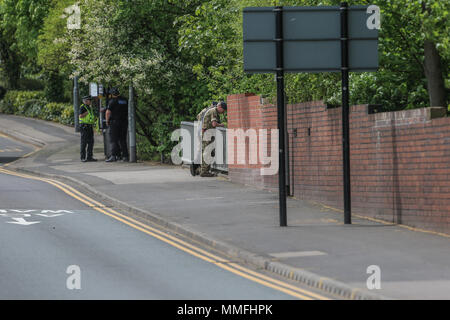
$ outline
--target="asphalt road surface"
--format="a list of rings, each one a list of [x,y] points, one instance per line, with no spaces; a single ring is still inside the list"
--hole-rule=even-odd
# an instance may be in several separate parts
[[[14,161],[27,154],[33,151],[34,148],[26,144],[13,140],[6,136],[0,133],[0,166],[10,162]]]
[[[112,213],[105,208],[97,210],[94,206],[101,207],[99,203],[84,198],[75,192],[56,184],[8,173],[1,166],[31,151],[30,147],[0,135],[0,215],[0,299],[218,299],[253,299],[257,300],[274,299],[319,298],[304,291],[289,289],[243,269],[237,269],[227,262],[216,264],[213,259],[205,259],[206,254],[163,236],[159,239],[151,234],[157,232]]]

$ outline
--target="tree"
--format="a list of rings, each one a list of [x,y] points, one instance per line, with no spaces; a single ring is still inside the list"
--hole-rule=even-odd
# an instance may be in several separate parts
[[[68,80],[73,68],[69,59],[69,54],[71,47],[69,36],[70,31],[67,27],[67,16],[64,10],[73,4],[73,0],[55,0],[46,17],[37,40],[37,46],[38,50],[37,57],[37,63],[42,69],[42,73],[45,80],[45,94],[48,101],[61,102],[65,100],[64,87],[64,83]]]
[[[177,18],[186,14],[192,14],[200,1],[176,1],[158,0],[152,1],[138,0],[132,1],[85,0],[81,2],[82,18],[82,29],[77,32],[70,33],[71,49],[70,55],[71,64],[77,68],[73,75],[78,75],[80,80],[85,83],[92,81],[102,83],[107,86],[120,86],[124,92],[129,84],[133,84],[138,95],[137,121],[138,133],[149,141],[152,153],[170,153],[171,147],[170,132],[179,126],[181,120],[192,117],[203,105],[207,97],[207,86],[192,73],[189,55],[178,47],[178,27],[176,23]]]
[[[19,79],[22,72],[27,73],[36,73],[38,70],[36,61],[37,55],[37,37],[42,26],[43,20],[47,14],[49,8],[52,3],[46,0],[0,0],[0,58],[2,62],[2,67],[11,88],[17,88]]]
[[[382,15],[382,25],[379,44],[380,64],[379,72],[373,73],[351,73],[351,103],[378,103],[391,110],[423,107],[431,105],[447,105],[442,99],[445,94],[444,82],[449,82],[449,22],[448,15],[450,2],[446,1],[432,0],[369,0],[366,4],[376,4],[380,6]],[[207,2],[191,16],[183,17],[180,44],[201,56],[199,63],[193,66],[193,71],[208,83],[211,91],[223,96],[227,93],[248,91],[274,97],[275,93],[273,75],[245,75],[242,70],[242,8],[249,6],[264,6],[283,5],[287,6],[318,5],[339,5],[339,0],[320,1],[316,0],[257,1],[253,0],[235,0],[229,1],[213,0]],[[289,102],[295,102],[320,99],[336,103],[340,103],[340,79],[338,74],[287,74],[286,79],[286,91]],[[361,4],[361,1],[348,1],[352,4]]]
[[[447,99],[447,95],[444,82],[444,72],[441,54],[438,49],[437,44],[441,47],[442,54],[448,54],[450,50],[448,40],[448,36],[450,32],[450,22],[449,20],[450,2],[443,2],[421,1],[423,18],[422,26],[425,35],[424,40],[424,72],[428,82],[428,90],[430,98],[430,106],[446,106]],[[447,36],[444,38],[439,32],[441,29]],[[446,73],[448,77],[448,67]]]
[[[64,16],[64,10],[72,4],[73,4],[73,0],[58,0],[53,2],[53,6],[44,20],[40,33],[37,39],[37,47],[38,51],[37,56],[37,64],[47,71],[60,71],[63,73],[72,73],[72,68],[69,62],[69,53],[71,49],[71,45],[69,37],[69,31],[67,27],[67,17]]]
[[[14,89],[18,87],[18,81],[20,77],[20,67],[22,63],[22,59],[17,51],[16,46],[14,34],[15,34],[15,30],[7,20],[9,18],[8,13],[8,9],[7,5],[10,4],[5,2],[4,0],[0,0],[0,52],[1,70],[4,75],[6,79],[7,85],[9,88]]]

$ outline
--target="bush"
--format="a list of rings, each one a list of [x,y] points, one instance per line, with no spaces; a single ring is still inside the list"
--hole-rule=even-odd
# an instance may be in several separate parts
[[[136,142],[138,146],[137,151],[137,155],[140,160],[146,161],[150,160],[155,161],[159,161],[160,159],[160,155],[155,152],[155,147],[151,145],[149,141],[144,137],[140,135],[136,135]]]
[[[63,103],[53,103],[55,102],[48,103],[44,98],[44,93],[41,91],[8,91],[3,100],[0,101],[0,113],[13,114],[42,119],[43,120],[58,122],[67,125],[74,125],[74,113],[72,105]]]
[[[57,103],[52,102],[45,105],[45,106],[42,110],[41,115],[41,119],[49,121],[55,121],[61,117],[62,111],[64,108],[63,106]]]
[[[57,122],[69,125],[73,125],[74,120],[74,116],[73,107],[70,105],[62,103],[56,103],[52,102],[45,105],[45,106],[42,110],[41,115],[41,119],[51,121]]]
[[[23,114],[20,111],[25,109],[25,103],[30,100],[44,100],[44,95],[42,91],[8,91],[5,95],[3,99],[0,103],[0,112],[8,114]]]
[[[74,126],[74,110],[72,105],[65,104],[64,106],[65,106],[62,112],[59,122],[66,125]]]
[[[19,106],[17,115],[23,115],[27,117],[39,118],[41,111],[46,104],[45,100],[32,99],[25,102],[23,106]]]

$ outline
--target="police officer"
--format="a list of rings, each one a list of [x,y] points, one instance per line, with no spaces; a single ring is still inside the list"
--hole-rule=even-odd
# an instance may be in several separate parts
[[[112,99],[109,102],[106,112],[106,123],[110,128],[111,153],[110,157],[105,162],[112,162],[120,160],[124,161],[128,161],[127,135],[128,129],[128,102],[126,98],[120,96],[120,92],[116,87],[111,90]]]
[[[83,103],[80,107],[80,111],[79,118],[81,138],[80,149],[80,156],[82,162],[87,162],[98,161],[93,158],[94,136],[94,132],[93,127],[95,123],[96,119],[92,105],[92,96],[86,96],[82,98]]]
[[[224,113],[227,109],[227,105],[225,102],[221,101],[214,106],[204,109],[198,114],[197,119],[199,121],[202,123],[202,134],[209,129],[220,127],[224,127],[224,125],[220,123],[220,114]],[[201,177],[209,177],[216,176],[210,172],[210,164],[206,164],[204,155],[199,173]],[[202,140],[202,150],[203,152],[210,142]]]

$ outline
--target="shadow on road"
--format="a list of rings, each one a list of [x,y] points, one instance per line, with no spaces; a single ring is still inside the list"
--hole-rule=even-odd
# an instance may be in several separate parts
[[[0,157],[0,164],[4,164],[12,162],[17,160],[21,158],[19,157]]]

